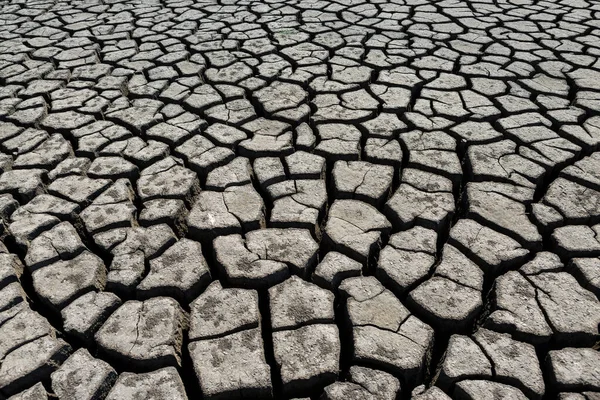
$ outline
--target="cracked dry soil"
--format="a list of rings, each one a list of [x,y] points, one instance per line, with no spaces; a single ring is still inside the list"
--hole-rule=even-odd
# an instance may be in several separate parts
[[[301,399],[358,400],[600,400],[600,4],[599,0],[91,0],[87,1],[0,0],[0,399],[22,400]]]

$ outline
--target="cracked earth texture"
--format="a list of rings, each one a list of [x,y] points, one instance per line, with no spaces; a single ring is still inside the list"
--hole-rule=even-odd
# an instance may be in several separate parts
[[[131,400],[237,399],[422,400],[466,399],[483,400],[600,400],[600,2],[596,0],[317,0],[0,1],[0,399]]]

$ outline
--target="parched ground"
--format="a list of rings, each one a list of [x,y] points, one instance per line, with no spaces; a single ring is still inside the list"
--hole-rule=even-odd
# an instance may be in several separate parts
[[[600,400],[600,2],[596,0],[274,0],[0,1],[0,400],[158,400],[211,399],[450,400]]]

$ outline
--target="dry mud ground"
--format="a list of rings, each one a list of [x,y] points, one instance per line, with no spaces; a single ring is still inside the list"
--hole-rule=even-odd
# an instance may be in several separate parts
[[[0,398],[89,400],[305,398],[338,400],[367,399],[532,399],[591,400],[600,398],[600,354],[598,350],[600,310],[600,5],[597,0],[454,0],[108,1],[0,1]]]

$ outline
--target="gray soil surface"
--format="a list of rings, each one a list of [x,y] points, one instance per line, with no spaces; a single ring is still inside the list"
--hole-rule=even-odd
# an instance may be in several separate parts
[[[466,400],[600,400],[600,4],[599,0],[89,0],[0,0],[0,400],[190,400],[195,399]]]

